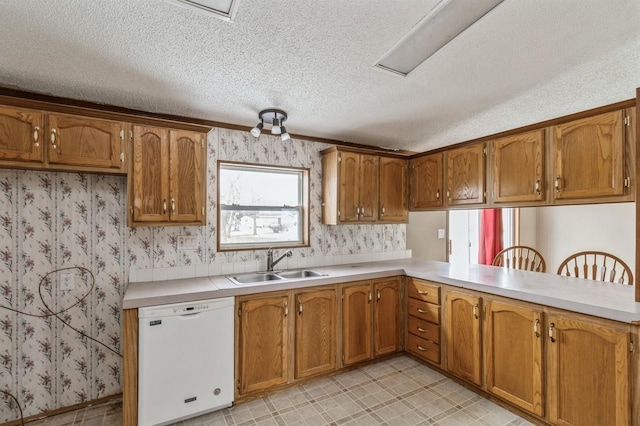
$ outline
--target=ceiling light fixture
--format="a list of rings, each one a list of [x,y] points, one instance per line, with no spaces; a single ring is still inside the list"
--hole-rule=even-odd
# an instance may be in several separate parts
[[[254,137],[258,138],[260,135],[264,125],[264,123],[271,124],[271,134],[276,135],[281,135],[281,139],[284,141],[290,139],[290,136],[283,124],[287,118],[287,114],[283,110],[275,109],[267,109],[260,112],[259,115],[260,122],[250,132]]]
[[[413,70],[503,1],[504,0],[443,0],[423,18],[375,64],[374,68],[406,77]]]

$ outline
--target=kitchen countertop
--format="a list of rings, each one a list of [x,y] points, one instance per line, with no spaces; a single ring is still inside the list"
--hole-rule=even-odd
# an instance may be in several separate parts
[[[515,299],[533,303],[627,323],[640,322],[640,303],[634,302],[634,287],[630,286],[561,276],[553,274],[524,271],[484,265],[473,265],[463,268],[452,267],[449,263],[414,259],[397,260],[361,263],[311,268],[329,275],[319,277],[283,280],[237,285],[223,276],[204,277],[164,281],[130,283],[123,299],[123,309],[127,309],[232,296],[333,284],[402,275],[433,281],[457,287]]]

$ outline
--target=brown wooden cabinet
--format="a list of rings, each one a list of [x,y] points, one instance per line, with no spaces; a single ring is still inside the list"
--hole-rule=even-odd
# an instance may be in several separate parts
[[[373,284],[373,288],[375,297],[375,303],[373,306],[373,330],[374,336],[373,340],[374,346],[373,353],[374,357],[380,356],[396,352],[400,349],[399,325],[400,321],[400,280],[397,276],[392,278],[375,280]]]
[[[447,171],[447,206],[463,206],[477,204],[483,204],[485,201],[485,149],[484,144],[480,143],[446,151]]]
[[[399,321],[400,279],[396,277],[371,281],[363,281],[345,284],[342,289],[342,337],[343,365],[350,365],[376,357],[395,352],[400,349],[399,331]]]
[[[410,210],[420,210],[436,208],[440,208],[444,206],[443,176],[444,174],[443,163],[444,153],[437,153],[420,157],[410,160],[409,172],[410,174]]]
[[[407,294],[407,339],[406,350],[428,361],[436,364],[440,364],[440,286],[439,284],[413,278],[406,278]]]
[[[544,416],[543,361],[543,342],[544,337],[543,314],[541,309],[524,304],[518,304],[497,300],[487,300],[485,306],[485,356],[486,390],[515,405],[539,416]]]
[[[265,389],[287,383],[289,378],[289,292],[278,292],[260,296],[256,295],[237,298],[236,304],[238,311],[236,325],[236,381],[237,393],[241,395]]]
[[[447,371],[478,386],[482,386],[482,325],[481,314],[482,298],[474,294],[464,293],[458,291],[446,290],[445,324],[447,361]]]
[[[133,126],[132,168],[129,183],[130,211],[129,220],[130,226],[169,225],[204,225],[206,221],[205,209],[206,171],[206,135],[200,132],[145,126]]]
[[[76,166],[82,166],[115,171],[123,171],[125,158],[124,149],[125,123],[114,121],[72,115],[51,113],[47,115],[47,129],[46,140],[49,164]]]
[[[2,165],[20,167],[24,166],[51,169],[111,173],[125,173],[125,135],[128,124],[122,122],[67,114],[51,113],[0,105],[0,161]]]
[[[544,161],[545,157],[545,130],[540,130],[534,131],[498,139],[492,142],[493,164],[493,202],[498,203],[512,203],[545,201],[546,190]]]
[[[408,177],[407,172],[407,161],[403,159],[387,157],[380,157],[379,162],[379,198],[380,202],[379,213],[379,220],[386,222],[406,222],[408,213],[407,198],[407,191],[408,187],[407,182]]]
[[[629,379],[630,335],[629,325],[603,320],[595,321],[565,313],[551,313],[548,317],[547,357],[547,376],[548,418],[552,424],[567,425],[629,425],[631,416],[630,400],[631,396]]]
[[[631,176],[625,165],[625,123],[629,120],[625,111],[620,110],[577,120],[551,127],[552,152],[554,161],[553,170],[554,187],[552,191],[554,200],[577,199],[587,199],[622,196],[629,191]]]
[[[298,290],[295,295],[296,304],[295,353],[295,378],[299,379],[334,370],[336,366],[336,336],[337,302],[335,287],[322,289]]]
[[[0,161],[5,162],[32,162],[41,163],[44,161],[43,150],[43,144],[44,120],[42,111],[4,106],[0,106]]]
[[[378,218],[379,156],[330,149],[323,152],[322,162],[323,166],[323,224],[330,224],[367,222],[375,222]]]
[[[371,305],[373,297],[371,285],[369,281],[351,283],[344,286],[342,290],[342,349],[343,365],[349,365],[372,358],[372,307]]]

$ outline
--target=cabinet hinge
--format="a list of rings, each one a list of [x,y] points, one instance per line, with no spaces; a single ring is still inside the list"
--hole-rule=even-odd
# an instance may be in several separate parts
[[[120,133],[120,138],[123,142],[124,138],[124,130],[121,130]]]
[[[236,387],[239,391],[240,387],[240,380],[237,380],[236,385]]]
[[[628,175],[628,177],[625,177],[624,182],[624,187],[629,188],[631,185],[631,179]]]
[[[626,115],[624,118],[624,125],[626,126],[630,126],[631,122],[630,124],[631,119],[629,115]]]
[[[130,207],[129,211],[130,209],[130,214],[133,219],[133,212],[134,214],[133,207]]]
[[[201,138],[201,148],[204,148],[204,138]]]
[[[634,343],[635,342],[631,341],[629,343],[629,351],[632,353],[634,353],[635,347],[634,348]]]
[[[238,308],[238,312],[237,313],[240,318],[241,315],[241,308]]]
[[[338,156],[337,160],[339,164],[341,161],[341,156]]]
[[[123,164],[125,160],[125,155],[123,151],[120,155],[120,160]]]
[[[341,215],[341,213],[338,209],[338,217],[342,216]]]
[[[341,357],[342,361],[344,361],[344,354],[342,354]]]
[[[129,133],[129,138],[132,143],[133,140],[133,131],[130,130]]]
[[[204,217],[205,213],[205,207],[202,207],[202,214]]]
[[[483,153],[486,157],[487,153],[487,148],[485,148],[487,147],[483,148]]]

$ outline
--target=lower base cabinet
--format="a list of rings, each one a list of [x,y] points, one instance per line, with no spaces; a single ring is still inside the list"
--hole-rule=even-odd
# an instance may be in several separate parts
[[[542,417],[544,413],[543,368],[543,314],[541,309],[522,304],[516,304],[499,300],[486,300],[485,305],[485,352],[486,390],[495,395],[525,410]]]
[[[547,346],[548,362],[547,369],[548,373],[547,394],[549,405],[549,413],[548,418],[551,423],[561,425],[631,425],[630,361],[630,329],[628,325],[601,320],[595,321],[588,321],[577,316],[569,316],[556,312],[548,315],[548,339]]]
[[[482,386],[482,342],[481,337],[482,327],[481,314],[482,298],[478,295],[450,290],[446,292],[445,301],[446,318],[445,323],[446,347],[447,354],[446,359],[448,371],[457,376],[478,386]]]

